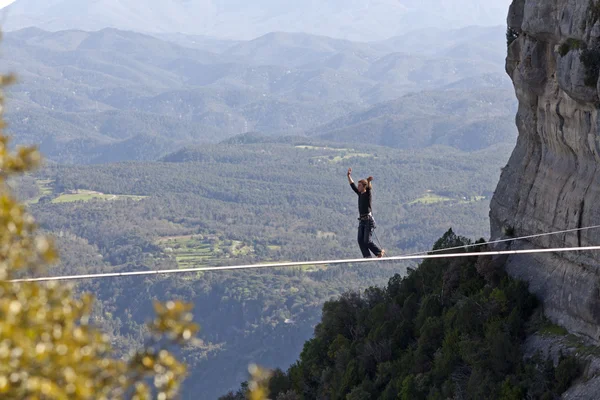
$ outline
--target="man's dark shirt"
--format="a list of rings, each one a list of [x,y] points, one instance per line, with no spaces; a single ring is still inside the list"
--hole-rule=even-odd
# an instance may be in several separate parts
[[[367,214],[371,212],[371,191],[369,187],[367,187],[365,192],[361,194],[354,183],[349,184],[354,191],[359,196],[358,201],[359,212],[361,216]]]

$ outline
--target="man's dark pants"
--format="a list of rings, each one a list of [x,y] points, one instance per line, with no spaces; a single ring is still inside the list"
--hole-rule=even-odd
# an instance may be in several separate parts
[[[358,234],[357,238],[360,249],[364,258],[371,258],[370,250],[376,256],[380,254],[381,250],[372,240],[372,234],[375,227],[375,223],[373,218],[370,216],[367,218],[361,218],[358,229]]]

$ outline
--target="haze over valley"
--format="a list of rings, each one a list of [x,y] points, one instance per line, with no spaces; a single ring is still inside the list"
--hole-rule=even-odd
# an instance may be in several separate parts
[[[381,40],[419,29],[439,29],[443,30],[474,25],[487,26],[504,25],[510,0],[492,0],[483,4],[474,0],[401,0],[382,0],[352,1],[332,0],[318,1],[294,0],[283,3],[273,0],[260,0],[249,2],[234,0],[197,0],[193,1],[171,0],[104,0],[89,2],[74,0],[17,0],[3,10],[5,14],[5,31],[34,26],[53,31],[68,29],[99,30],[107,27],[151,33],[179,33],[231,39],[251,39],[268,33],[280,31],[309,33],[359,41]]]
[[[126,160],[154,160],[186,145],[217,142],[251,130],[268,136],[305,135],[343,142],[380,144],[397,148],[420,148],[435,144],[443,144],[462,149],[479,149],[495,143],[514,141],[516,129],[511,126],[516,105],[511,85],[503,73],[503,28],[466,28],[428,36],[422,51],[414,38],[402,37],[366,44],[303,34],[272,33],[250,41],[224,42],[218,50],[213,43],[196,42],[193,49],[177,36],[178,43],[141,34],[108,28],[97,32],[67,31],[49,32],[34,28],[6,33],[3,45],[6,70],[19,71],[19,83],[10,89],[7,118],[10,130],[18,143],[38,143],[48,160],[65,163],[92,163]]]

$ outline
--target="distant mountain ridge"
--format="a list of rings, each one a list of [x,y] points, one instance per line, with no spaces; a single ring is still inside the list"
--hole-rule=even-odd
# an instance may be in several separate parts
[[[417,146],[428,146],[427,134],[413,115],[402,114],[385,104],[406,94],[425,91],[420,96],[422,102],[449,102],[454,95],[456,105],[482,110],[484,116],[465,120],[439,112],[421,116],[428,121],[437,120],[439,129],[453,129],[452,138],[460,136],[463,128],[473,131],[470,146],[462,139],[435,139],[431,143],[446,144],[463,149],[476,149],[498,140],[512,140],[513,129],[493,118],[512,119],[503,114],[490,117],[495,106],[504,111],[505,93],[512,99],[512,89],[503,69],[504,63],[495,56],[497,49],[505,47],[502,28],[473,28],[429,34],[420,53],[415,38],[402,38],[370,43],[354,42],[322,36],[274,32],[250,41],[215,41],[200,37],[170,36],[172,42],[144,34],[107,28],[93,32],[75,30],[52,32],[31,28],[6,33],[2,43],[3,69],[17,72],[20,82],[10,88],[6,114],[10,132],[19,144],[39,143],[45,155],[55,162],[80,163],[98,163],[131,159],[153,160],[187,145],[222,141],[245,132],[256,131],[268,136],[299,135],[310,134],[337,141],[363,143],[376,131],[379,138],[375,143],[393,147],[406,142],[404,135],[412,129],[424,133]],[[478,90],[483,88],[502,89],[503,96],[488,99]],[[375,119],[363,118],[362,113],[371,108],[381,109],[384,114]],[[412,126],[402,131],[382,127],[381,121]],[[491,124],[497,124],[498,131],[480,142],[476,132],[492,132]],[[344,123],[332,129],[331,121],[350,121],[360,117],[362,124]],[[383,131],[396,132],[399,138],[383,140]],[[451,52],[457,46],[474,49],[469,52]]]
[[[314,128],[309,133],[322,139],[343,142],[373,144],[406,149],[415,149],[438,145],[447,145],[466,151],[479,150],[498,143],[511,143],[516,139],[517,131],[514,125],[514,115],[516,111],[516,103],[513,90],[505,86],[496,87],[492,86],[466,90],[457,89],[431,92],[427,91],[409,94],[395,100],[378,104],[363,112],[357,112],[337,119],[325,125]]]
[[[490,0],[484,3],[474,0],[292,0],[284,2],[276,0],[258,0],[249,2],[237,0],[99,0],[92,2],[77,0],[17,0],[7,7],[5,30],[13,30],[31,26],[35,26],[50,30],[78,29],[95,30],[110,27],[143,32],[179,33],[214,36],[222,38],[249,39],[274,31],[304,32],[361,41],[380,40],[421,28],[438,28],[445,29],[475,25],[496,25],[503,24],[510,0]]]

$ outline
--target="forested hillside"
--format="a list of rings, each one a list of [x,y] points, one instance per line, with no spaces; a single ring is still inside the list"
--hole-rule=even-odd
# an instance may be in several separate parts
[[[440,145],[418,153],[378,146],[355,147],[298,138],[276,139],[249,133],[223,143],[181,150],[157,162],[132,162],[84,166],[52,165],[15,183],[21,198],[26,199],[42,228],[56,235],[62,262],[51,270],[52,274],[90,273],[293,260],[307,260],[360,257],[356,237],[356,196],[349,187],[344,172],[352,165],[356,178],[370,174],[375,177],[374,208],[378,240],[393,255],[411,251],[423,251],[450,226],[475,238],[487,235],[488,198],[509,150],[509,145],[468,153]],[[143,324],[151,312],[151,299],[181,298],[193,302],[202,342],[184,353],[191,370],[184,398],[194,398],[194,393],[205,393],[207,398],[215,398],[238,385],[247,376],[246,365],[254,361],[266,366],[287,368],[296,358],[320,316],[322,303],[351,289],[360,290],[372,285],[384,285],[394,273],[403,273],[409,264],[384,263],[377,266],[313,267],[298,269],[194,274],[157,278],[136,278],[82,282],[78,290],[90,290],[98,296],[97,320],[112,333],[116,347],[125,352],[142,340]]]
[[[516,135],[513,120],[515,102],[512,88],[503,73],[503,58],[497,55],[505,46],[496,42],[495,29],[473,27],[429,36],[403,37],[372,43],[354,42],[304,34],[271,33],[249,41],[219,42],[219,46],[208,40],[180,39],[178,45],[166,40],[133,32],[105,29],[96,32],[70,31],[48,32],[34,28],[7,33],[3,43],[3,70],[18,71],[18,83],[10,88],[7,115],[9,132],[18,144],[37,144],[47,158],[58,163],[85,164],[132,160],[155,160],[184,146],[218,142],[245,132],[258,131],[270,136],[310,134],[345,143],[366,143],[405,148],[444,144],[463,149],[478,149],[499,143],[514,143]],[[414,116],[407,104],[423,106]]]
[[[410,149],[419,149],[438,144],[450,146],[466,151],[479,150],[500,143],[512,143],[516,137],[516,129],[512,120],[516,110],[512,90],[492,84],[487,87],[452,89],[433,92],[425,91],[406,95],[398,99],[376,105],[363,112],[358,112],[336,119],[309,132],[324,139],[345,142],[377,144],[392,147]],[[455,83],[460,88],[461,82]]]
[[[524,360],[522,346],[526,334],[540,328],[531,319],[537,304],[536,298],[528,292],[527,284],[508,278],[501,261],[483,256],[458,259],[429,259],[403,277],[395,274],[384,288],[373,287],[361,292],[346,292],[338,299],[325,303],[321,322],[315,328],[314,338],[306,342],[298,361],[285,373],[277,371],[269,384],[270,398],[280,400],[328,398],[353,400],[374,399],[428,400],[453,398],[482,399],[557,399],[584,370],[574,356],[560,356],[557,365],[539,354]],[[434,251],[473,243],[449,230],[433,246]],[[223,397],[220,400],[244,400],[246,386]]]
[[[356,196],[349,187],[344,172],[352,166],[356,178],[374,175],[374,212],[377,226],[375,239],[392,255],[425,250],[450,227],[469,237],[485,237],[490,196],[515,139],[513,90],[504,78],[494,29],[472,27],[448,32],[401,36],[378,42],[362,43],[304,34],[272,33],[248,41],[228,41],[179,35],[151,36],[108,28],[97,32],[71,31],[49,32],[34,28],[8,33],[4,42],[5,68],[18,71],[19,83],[11,88],[6,117],[16,143],[38,144],[49,161],[42,170],[12,183],[44,231],[55,236],[62,262],[49,272],[53,275],[165,269],[234,264],[358,257]],[[124,354],[142,343],[153,300],[183,299],[195,304],[195,321],[201,326],[200,339],[180,353],[191,373],[185,384],[183,399],[216,398],[246,379],[248,362],[283,368],[294,362],[319,320],[323,304],[347,291],[385,285],[391,276],[415,264],[387,262],[376,265],[314,266],[293,269],[200,273],[160,277],[86,281],[78,282],[77,291],[91,291],[98,299],[93,319],[110,333],[113,346]]]

